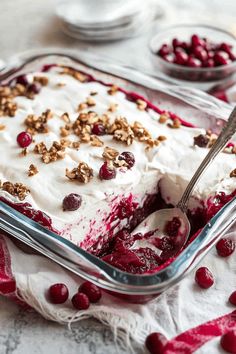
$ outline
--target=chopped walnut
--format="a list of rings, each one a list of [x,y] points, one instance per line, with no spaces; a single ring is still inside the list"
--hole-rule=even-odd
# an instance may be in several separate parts
[[[87,183],[92,179],[93,175],[93,169],[89,167],[86,163],[82,162],[80,163],[79,163],[78,167],[71,170],[66,169],[66,177],[73,180],[77,180],[82,183]]]
[[[20,153],[21,156],[25,156],[29,153],[28,152],[27,148],[23,148],[21,152]]]
[[[86,102],[83,102],[79,104],[77,110],[79,112],[83,110],[88,108],[88,106]]]
[[[55,87],[60,88],[66,86],[66,84],[61,82],[59,82],[55,84]]]
[[[111,104],[110,104],[108,108],[108,112],[114,113],[117,109],[118,105],[119,104],[113,103]]]
[[[92,107],[96,105],[96,104],[95,100],[91,97],[88,97],[86,101],[86,105],[87,103],[88,107]]]
[[[147,102],[143,101],[145,100],[139,99],[136,101],[137,107],[138,109],[142,111],[146,110],[147,106]]]
[[[0,131],[3,131],[6,127],[4,124],[0,124]]]
[[[51,110],[48,109],[39,116],[38,116],[31,114],[27,116],[24,122],[27,127],[27,132],[28,132],[32,135],[36,134],[37,133],[48,133],[49,130],[48,125],[47,123],[50,118],[52,118],[52,114]]]
[[[104,144],[96,135],[92,135],[91,134],[90,139],[91,146],[98,147],[104,146],[102,145]]]
[[[72,148],[73,148],[77,150],[79,149],[80,145],[80,143],[78,142],[72,142]]]
[[[108,130],[108,133],[112,134],[114,139],[121,141],[127,144],[127,145],[131,145],[133,141],[134,137],[134,135],[133,131],[128,123],[126,118],[118,117],[120,118],[116,118],[113,124],[111,124]]]
[[[159,118],[159,123],[163,124],[166,123],[169,118],[169,115],[166,113],[162,113]]]
[[[134,133],[135,138],[136,138],[140,141],[145,142],[150,141],[148,140],[152,139],[151,135],[148,131],[140,122],[136,121],[135,121],[132,127],[132,129]]]
[[[61,119],[66,123],[70,123],[70,118],[68,113],[66,112],[61,115]]]
[[[165,136],[161,135],[157,137],[157,140],[161,142],[166,140],[168,138]]]
[[[33,176],[39,172],[36,166],[32,164],[29,166],[28,172],[28,176],[30,177]]]
[[[116,85],[112,85],[108,90],[107,92],[109,95],[113,95],[117,93],[119,89]]]
[[[63,72],[62,70],[61,74],[71,75],[70,76],[74,77],[74,78],[82,83],[87,81],[88,80],[88,76],[74,69],[64,66],[62,66],[63,68]]]
[[[118,151],[110,147],[106,146],[104,149],[104,151],[102,155],[105,160],[115,160],[116,158],[117,156],[118,158],[119,153]]]
[[[48,77],[44,76],[34,76],[33,81],[36,82],[40,83],[43,87],[44,86],[48,85],[49,80]]]
[[[236,177],[236,169],[235,169],[230,172],[230,176],[231,178]]]
[[[34,148],[34,152],[40,154],[42,154],[47,151],[47,148],[44,142],[42,142],[37,144],[36,144]]]
[[[98,94],[98,92],[96,91],[91,91],[90,94],[92,96],[94,96]]]
[[[26,186],[21,183],[15,183],[15,184],[8,181],[1,184],[1,188],[2,190],[7,192],[13,196],[18,198],[20,201],[24,200],[30,191]]]
[[[67,126],[63,127],[60,127],[60,134],[62,138],[63,136],[63,138],[68,136],[70,133],[70,127],[68,130]]]
[[[181,127],[181,122],[178,118],[174,118],[172,123],[168,123],[167,125],[168,127],[173,129],[177,129]]]

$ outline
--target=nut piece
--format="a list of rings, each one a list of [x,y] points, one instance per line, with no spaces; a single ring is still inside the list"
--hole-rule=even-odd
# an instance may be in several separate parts
[[[119,89],[116,85],[112,85],[108,90],[107,93],[110,95],[115,95],[117,93]]]
[[[104,143],[95,135],[91,135],[90,138],[90,142],[91,146],[98,147],[104,146],[103,145]]]
[[[70,76],[74,77],[74,78],[82,83],[87,81],[88,80],[88,76],[74,69],[64,66],[62,66],[63,70],[60,74],[70,75]]]
[[[166,123],[169,118],[169,115],[166,113],[162,113],[159,118],[159,123],[163,124]]]
[[[89,167],[86,163],[82,162],[80,163],[79,163],[78,167],[71,170],[66,169],[66,177],[67,177],[72,180],[77,180],[82,183],[87,183],[92,179],[93,175],[93,169]]]
[[[63,159],[65,156],[65,150],[69,143],[70,142],[65,142],[65,140],[59,141],[61,142],[54,141],[50,149],[47,149],[46,145],[42,142],[35,145],[34,152],[40,154],[42,157],[42,161],[46,164],[57,161],[59,159]]]
[[[48,133],[49,129],[47,123],[50,118],[52,118],[52,113],[50,109],[48,109],[39,116],[38,116],[31,114],[27,116],[24,122],[27,127],[26,131],[32,135],[33,135],[37,133]]]
[[[0,124],[0,131],[3,131],[6,127],[4,124]]]
[[[118,155],[119,155],[119,152],[116,150],[107,146],[104,149],[104,151],[102,155],[105,160],[115,160]]]
[[[49,80],[48,77],[44,76],[34,76],[33,81],[36,82],[40,83],[43,87],[44,86],[48,85]]]
[[[118,108],[118,104],[116,103],[111,103],[108,108],[108,112],[114,113],[117,109]]]
[[[137,107],[138,109],[142,111],[144,111],[147,107],[147,102],[143,101],[145,100],[139,99],[136,101]]]
[[[21,183],[16,183],[14,184],[8,181],[1,184],[0,182],[0,187],[2,190],[7,192],[13,196],[18,198],[20,201],[24,200],[30,191],[26,186]]]
[[[120,118],[116,118],[113,124],[111,124],[108,130],[108,133],[112,134],[114,139],[126,143],[127,145],[131,145],[133,141],[134,137],[134,135],[133,131],[128,123],[126,118],[122,117],[118,117]]]
[[[30,177],[33,176],[39,172],[36,166],[32,164],[29,166],[28,172],[28,176]]]
[[[236,177],[236,169],[235,169],[230,172],[230,176],[231,178]]]
[[[173,129],[177,129],[181,127],[181,121],[177,118],[175,118],[172,123],[168,123],[167,126]]]

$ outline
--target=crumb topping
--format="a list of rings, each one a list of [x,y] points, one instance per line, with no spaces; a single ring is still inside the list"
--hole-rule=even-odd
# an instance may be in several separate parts
[[[28,175],[29,177],[33,176],[39,172],[37,168],[34,164],[31,164],[29,167],[28,171]]]
[[[30,191],[24,184],[20,183],[14,183],[7,181],[2,183],[0,180],[0,187],[2,190],[7,192],[13,196],[18,198],[21,201],[25,199],[26,197],[30,192]]]
[[[88,166],[89,165],[84,162],[80,162],[78,166],[79,167],[74,168],[71,170],[66,169],[66,177],[70,179],[71,180],[77,180],[80,182],[85,184],[89,182],[93,177],[93,169]]]
[[[50,109],[48,109],[39,116],[37,116],[33,114],[29,114],[26,118],[24,122],[27,127],[26,131],[32,135],[34,135],[37,133],[48,133],[49,131],[48,124],[47,124],[49,119],[52,118],[52,113]]]
[[[105,160],[115,160],[119,154],[119,153],[116,149],[106,146],[104,149],[104,150],[102,155]]]

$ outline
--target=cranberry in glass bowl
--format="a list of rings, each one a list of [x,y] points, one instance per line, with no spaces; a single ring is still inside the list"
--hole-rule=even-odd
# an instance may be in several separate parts
[[[176,84],[195,87],[206,91],[211,89],[216,85],[227,82],[236,71],[236,38],[230,33],[215,27],[203,25],[178,25],[163,30],[154,36],[151,40],[150,45],[150,49],[152,53],[153,75],[157,74],[161,71],[166,76]]]

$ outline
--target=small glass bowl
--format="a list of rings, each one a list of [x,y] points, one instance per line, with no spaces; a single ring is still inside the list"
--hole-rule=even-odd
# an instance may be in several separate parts
[[[200,37],[204,37],[217,44],[220,43],[225,42],[233,46],[233,53],[236,54],[236,37],[230,33],[221,29],[215,27],[204,25],[177,25],[168,28],[155,35],[150,42],[150,48],[152,55],[153,65],[156,70],[160,70],[166,75],[173,78],[186,86],[193,86],[200,89],[205,90],[211,89],[215,86],[223,83],[232,78],[232,76],[236,71],[236,61],[234,61],[229,64],[210,68],[202,67],[200,68],[183,66],[169,62],[165,60],[157,54],[158,51],[163,44],[171,44],[173,39],[176,38],[182,41],[190,41],[193,34],[196,34]]]

